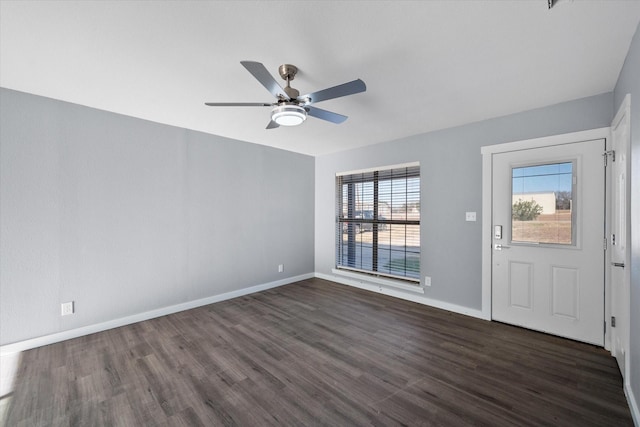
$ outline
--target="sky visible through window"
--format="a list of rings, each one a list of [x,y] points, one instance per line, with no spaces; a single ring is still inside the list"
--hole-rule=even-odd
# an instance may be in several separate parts
[[[519,193],[529,193],[552,192],[565,191],[570,192],[572,189],[573,163],[571,162],[570,162],[514,168],[512,170],[513,190],[514,194]]]

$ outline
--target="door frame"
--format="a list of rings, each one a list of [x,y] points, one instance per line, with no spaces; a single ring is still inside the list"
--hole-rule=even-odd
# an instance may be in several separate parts
[[[631,141],[629,141],[625,158],[627,159],[627,176],[626,205],[626,237],[627,250],[624,262],[626,266],[625,275],[625,280],[629,281],[628,286],[631,287],[630,276],[629,277],[631,252],[630,247],[631,242],[630,235],[631,231],[630,200],[630,179],[629,175],[631,171],[630,159],[631,151]],[[612,251],[607,251],[606,276],[606,288],[608,293],[605,297],[606,304],[605,319],[611,319],[613,307],[612,268]],[[626,115],[628,127],[630,124],[631,114],[630,110],[631,94],[626,94],[618,109],[611,123],[611,130]],[[622,373],[625,387],[630,386],[630,367],[629,348],[627,347],[625,357],[625,372]],[[612,177],[612,168],[608,168],[607,173],[607,178],[609,185],[606,189],[611,190],[607,196],[607,207],[609,208],[612,203],[612,190],[611,186],[615,184]],[[631,308],[629,299],[628,303],[629,323],[625,324],[628,334],[630,331],[630,322]],[[612,231],[610,221],[606,221],[607,236],[611,236]],[[607,151],[614,149],[612,135],[607,144]],[[613,343],[609,339],[609,346],[604,347],[613,353]],[[628,133],[629,137],[631,129],[629,126]],[[627,346],[629,345],[629,339],[627,339]],[[608,209],[607,214],[611,213]]]
[[[610,139],[610,127],[595,129],[545,137],[485,146],[481,147],[482,161],[482,311],[482,318],[492,320],[492,213],[492,182],[493,154],[567,144],[583,141],[605,139],[607,150],[609,149]],[[604,287],[605,291],[605,302],[604,313],[605,319],[610,318],[610,291],[609,268],[605,267]],[[606,201],[605,221],[606,227],[602,232],[607,234],[609,227],[609,210],[608,198],[610,193],[607,180],[605,187]],[[610,349],[610,339],[609,328],[605,328],[604,340],[605,348]],[[608,253],[604,253],[603,262],[608,262]],[[607,235],[603,233],[603,239]]]

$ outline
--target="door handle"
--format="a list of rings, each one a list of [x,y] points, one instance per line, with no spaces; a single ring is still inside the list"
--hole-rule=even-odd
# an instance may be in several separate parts
[[[495,244],[494,247],[494,249],[499,251],[503,249],[510,249],[510,246],[508,246],[500,244]]]
[[[624,268],[625,266],[625,264],[623,263],[611,262],[611,265],[615,267],[619,267]]]

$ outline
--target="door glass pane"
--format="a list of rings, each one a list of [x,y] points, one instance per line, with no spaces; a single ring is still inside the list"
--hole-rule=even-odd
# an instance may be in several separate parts
[[[519,242],[573,245],[574,241],[573,182],[574,162],[564,162],[562,163],[546,164],[512,168],[512,241]]]

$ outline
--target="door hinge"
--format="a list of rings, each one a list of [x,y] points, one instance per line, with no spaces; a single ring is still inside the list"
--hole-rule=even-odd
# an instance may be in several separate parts
[[[616,320],[615,316],[611,316],[611,327],[616,327]]]
[[[606,251],[607,249],[607,239],[605,236],[603,239],[603,250]]]
[[[606,151],[603,153],[604,163],[605,168],[607,165],[607,160],[608,156],[611,156],[613,162],[615,162],[615,151],[613,150],[608,150],[610,151]]]

